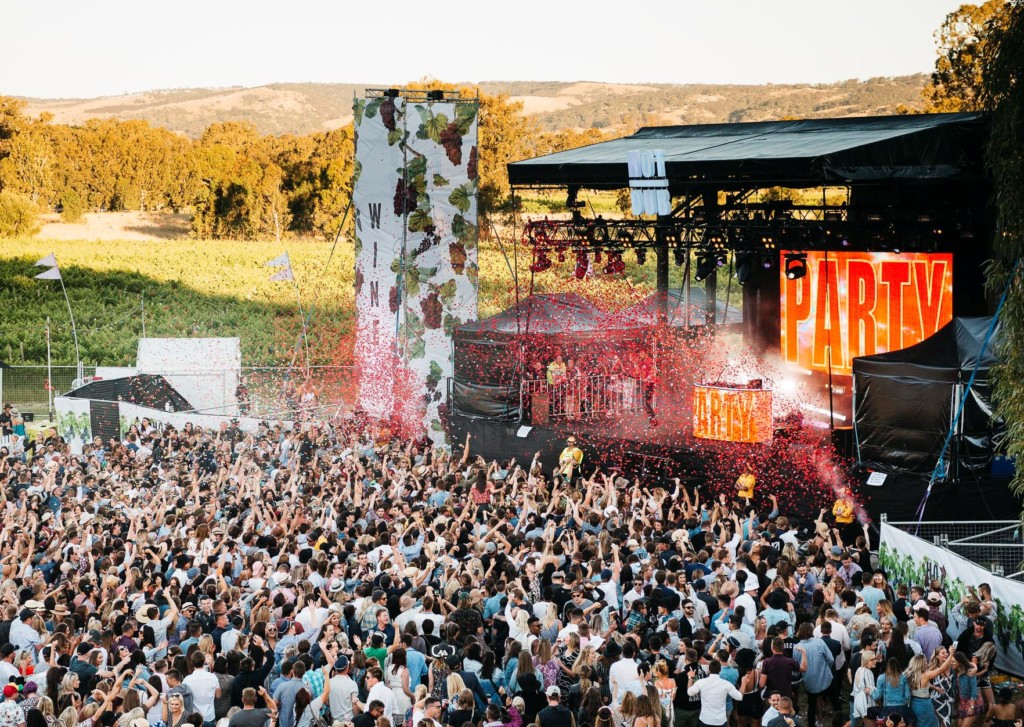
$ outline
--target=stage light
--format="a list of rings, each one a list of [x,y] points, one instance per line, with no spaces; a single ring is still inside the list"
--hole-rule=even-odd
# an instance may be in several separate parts
[[[444,90],[432,90],[427,92],[427,99],[431,101],[444,101]]]
[[[673,249],[674,258],[674,263],[678,268],[684,265],[686,258],[686,250],[680,246]]]
[[[536,257],[530,268],[531,272],[538,273],[545,271],[552,267],[553,264],[546,252],[542,251],[537,253]]]
[[[792,280],[800,279],[806,276],[807,272],[806,254],[801,253],[799,254],[787,254],[785,260],[785,274],[787,279]]]
[[[603,272],[608,275],[618,274],[625,270],[625,264],[620,253],[609,253],[607,265],[603,268]]]
[[[717,266],[715,256],[706,253],[698,256],[694,278],[698,282],[702,282],[716,270]]]
[[[772,256],[765,256],[762,262],[762,266],[765,270],[770,269],[773,265]]]
[[[735,275],[740,285],[744,285],[748,283],[753,275],[754,267],[754,261],[751,255],[744,255],[739,257],[736,262]]]
[[[641,247],[636,249],[635,251],[638,265],[643,266],[646,262],[646,258],[647,254],[646,249]]]
[[[588,255],[584,252],[576,252],[576,263],[574,273],[576,279],[583,280],[586,276],[589,268]]]

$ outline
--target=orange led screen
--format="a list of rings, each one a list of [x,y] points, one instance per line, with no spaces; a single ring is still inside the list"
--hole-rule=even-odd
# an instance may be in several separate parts
[[[699,385],[695,385],[693,405],[693,435],[699,438],[748,443],[765,442],[772,440],[772,392],[768,390],[736,389]]]
[[[898,350],[919,342],[932,335],[952,318],[952,254],[906,253],[828,252],[807,252],[807,275],[794,281],[785,278],[786,253],[780,253],[781,297],[781,353],[785,361],[807,369],[828,371],[830,350],[833,374],[851,374],[853,357]]]

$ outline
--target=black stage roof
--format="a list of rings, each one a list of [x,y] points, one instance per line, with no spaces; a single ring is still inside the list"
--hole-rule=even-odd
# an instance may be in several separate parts
[[[983,152],[989,124],[987,116],[977,113],[910,115],[654,127],[643,128],[631,136],[508,164],[509,179],[513,186],[576,186],[595,189],[615,189],[628,187],[627,156],[630,151],[663,149],[670,189],[675,195],[695,188],[734,189],[771,186],[805,187],[856,184],[916,184],[940,182],[972,183],[984,179]]]

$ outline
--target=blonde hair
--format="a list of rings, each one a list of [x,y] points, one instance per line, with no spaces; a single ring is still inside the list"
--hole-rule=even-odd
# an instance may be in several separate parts
[[[447,693],[450,695],[457,695],[467,688],[463,679],[458,673],[452,672],[447,677],[446,681]]]
[[[917,654],[912,657],[907,668],[904,673],[912,689],[920,689],[923,687],[922,682],[922,678],[927,668],[927,662],[925,658],[922,654]]]
[[[548,604],[542,624],[544,628],[549,628],[558,621],[558,610],[557,605],[553,602]]]

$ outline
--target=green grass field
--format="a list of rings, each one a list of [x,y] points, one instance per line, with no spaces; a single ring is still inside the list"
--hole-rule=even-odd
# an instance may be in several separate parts
[[[41,270],[32,263],[52,252],[57,256],[76,318],[83,361],[90,365],[125,365],[133,363],[143,328],[142,307],[144,302],[146,334],[151,337],[234,336],[241,338],[244,366],[279,365],[289,361],[301,330],[294,289],[290,283],[270,282],[266,262],[287,249],[311,320],[310,339],[318,364],[350,364],[354,313],[354,254],[351,242],[340,241],[331,257],[332,243],[307,241],[256,242],[174,240],[153,242],[65,241],[23,239],[0,240],[0,360],[16,365],[46,363],[45,318],[50,315],[54,364],[74,364],[74,352],[68,314],[58,281],[33,280]],[[653,290],[655,270],[652,254],[644,267],[637,266],[634,254],[627,255],[627,273],[614,279],[602,275],[579,282],[572,275],[574,258],[569,254],[566,261],[533,279],[534,291],[575,291],[608,309],[618,309],[642,299]],[[480,315],[491,315],[515,303],[516,293],[512,270],[517,267],[520,295],[526,295],[531,285],[529,249],[512,243],[511,233],[503,233],[502,244],[494,239],[480,244]],[[681,268],[671,267],[672,285],[680,285]],[[738,296],[734,285],[733,305]]]

